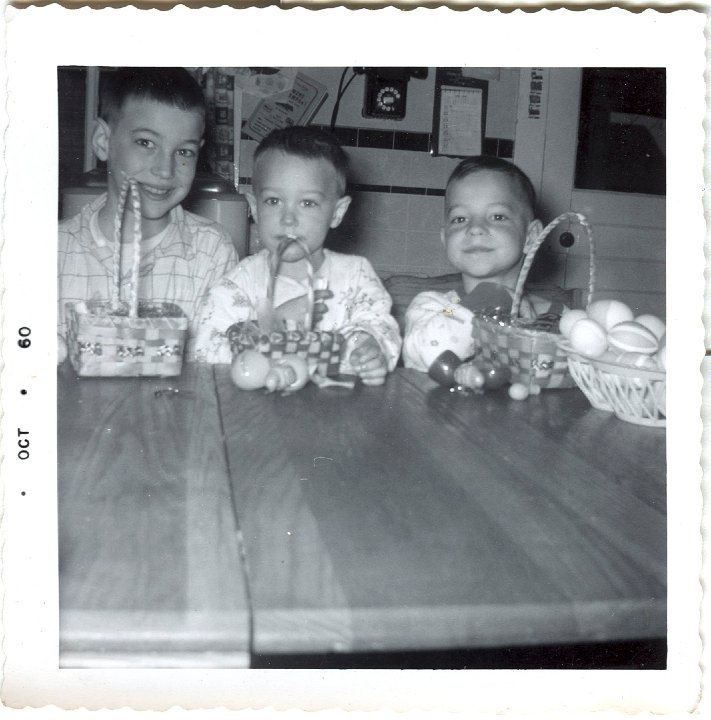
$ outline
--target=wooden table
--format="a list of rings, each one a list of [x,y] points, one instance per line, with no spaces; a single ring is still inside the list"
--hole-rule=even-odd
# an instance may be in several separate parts
[[[186,367],[180,380],[64,380],[60,386],[60,566],[63,651],[67,657],[126,651],[179,649],[206,654],[219,665],[234,654],[302,653],[512,646],[664,637],[666,633],[666,470],[664,430],[638,427],[591,408],[578,390],[549,391],[520,403],[509,399],[504,390],[465,398],[437,386],[425,375],[398,369],[382,388],[319,389],[312,385],[291,396],[240,391],[231,384],[227,367]],[[181,392],[155,398],[154,389],[171,384]],[[197,613],[201,621],[192,625],[186,608]]]
[[[58,471],[60,662],[63,667],[140,666],[154,667],[209,666],[246,667],[249,662],[249,614],[237,526],[221,436],[222,432],[211,372],[186,372],[178,380],[75,378],[67,363],[58,373]],[[159,392],[171,386],[180,392]]]

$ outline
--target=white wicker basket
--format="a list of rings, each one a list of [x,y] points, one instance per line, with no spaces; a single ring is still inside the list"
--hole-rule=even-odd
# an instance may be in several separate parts
[[[653,427],[666,427],[666,373],[662,370],[635,367],[583,355],[562,342],[561,347],[568,355],[569,370],[575,382],[595,408],[612,412],[619,418],[630,423]]]

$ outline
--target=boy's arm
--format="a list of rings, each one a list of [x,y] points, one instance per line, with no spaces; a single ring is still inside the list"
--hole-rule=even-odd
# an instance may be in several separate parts
[[[405,334],[403,344],[403,359],[405,367],[412,368],[422,372],[427,372],[433,361],[445,350],[450,350],[463,360],[473,355],[476,349],[472,333],[472,312],[458,303],[451,295],[428,291],[418,294],[407,309],[405,321]]]
[[[234,323],[253,319],[257,316],[249,296],[246,274],[235,269],[209,291],[198,310],[192,330],[192,337],[189,344],[188,357],[199,362],[214,363],[232,363],[231,349],[226,334],[227,329]]]
[[[391,313],[392,300],[369,262],[363,258],[359,258],[358,272],[351,286],[356,289],[354,295],[348,302],[347,322],[340,330],[347,339],[359,331],[367,333],[375,339],[385,357],[389,373],[394,369],[400,354],[402,342],[397,322]]]
[[[203,271],[196,303],[196,309],[201,306],[211,288],[212,288],[235,267],[239,259],[227,231],[218,225],[219,229],[219,234],[208,254],[208,263]]]

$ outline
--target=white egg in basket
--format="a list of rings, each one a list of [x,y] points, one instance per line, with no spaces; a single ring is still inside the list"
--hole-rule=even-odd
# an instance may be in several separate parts
[[[571,330],[569,339],[570,343],[574,349],[588,356],[597,357],[606,351],[608,343],[607,336],[604,328],[594,320],[590,318],[584,318],[577,321],[573,326]]]
[[[607,336],[607,340],[611,348],[624,352],[637,352],[647,354],[653,354],[657,351],[659,344],[657,339],[653,332],[644,326],[634,321],[628,321],[617,324],[608,331]]]
[[[635,318],[635,322],[639,323],[651,331],[660,342],[666,333],[666,326],[663,320],[656,316],[651,314],[643,314]]]
[[[612,299],[593,301],[587,308],[588,317],[594,320],[607,330],[623,322],[633,320],[634,315],[631,309],[624,303],[620,301]]]

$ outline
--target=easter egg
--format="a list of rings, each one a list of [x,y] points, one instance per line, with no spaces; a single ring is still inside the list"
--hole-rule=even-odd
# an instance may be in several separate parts
[[[573,325],[580,320],[587,317],[587,313],[581,309],[570,309],[563,312],[559,322],[559,331],[564,337],[569,338]]]
[[[511,398],[515,400],[525,400],[529,395],[529,390],[527,386],[521,383],[516,382],[512,384],[509,388],[508,393]]]
[[[569,340],[574,349],[583,354],[593,357],[599,357],[607,348],[607,338],[605,330],[599,323],[589,317],[578,320],[571,330]]]
[[[235,385],[241,389],[250,390],[263,387],[271,366],[267,357],[255,350],[244,350],[234,358],[231,367],[231,378]]]
[[[655,357],[657,365],[660,370],[666,371],[667,367],[666,354],[666,347],[665,345],[660,348]]]
[[[60,335],[58,333],[57,338],[58,343],[57,356],[57,365],[62,364],[66,358],[68,353],[65,339]]]
[[[484,386],[485,380],[484,374],[474,362],[464,362],[454,370],[454,375],[455,385],[459,385],[465,388],[474,389],[480,389]]]
[[[495,365],[482,370],[484,377],[484,388],[488,390],[493,390],[501,388],[511,381],[511,373],[508,367],[500,365]]]
[[[656,352],[658,348],[658,341],[655,335],[646,327],[634,321],[628,321],[617,324],[608,331],[607,340],[612,349],[616,349],[622,352],[638,352],[648,354],[652,354]]]
[[[268,392],[273,392],[279,390],[286,390],[296,379],[296,374],[293,368],[287,363],[271,367],[267,375],[264,384]]]
[[[300,389],[305,386],[309,379],[309,372],[307,363],[305,359],[296,355],[287,355],[282,358],[281,362],[291,367],[295,374],[295,378],[288,386],[288,390],[293,391]]]
[[[606,330],[608,330],[620,323],[633,320],[634,315],[631,309],[625,304],[620,301],[610,299],[608,300],[601,300],[590,303],[587,309],[587,313],[588,317],[594,320]]]
[[[428,370],[428,375],[439,384],[445,387],[452,387],[456,385],[456,381],[454,375],[455,369],[460,366],[462,362],[456,354],[450,350],[446,350],[437,357],[430,366]]]
[[[635,322],[639,323],[651,331],[659,341],[666,334],[666,327],[664,322],[657,316],[650,314],[644,314],[635,318]]]

